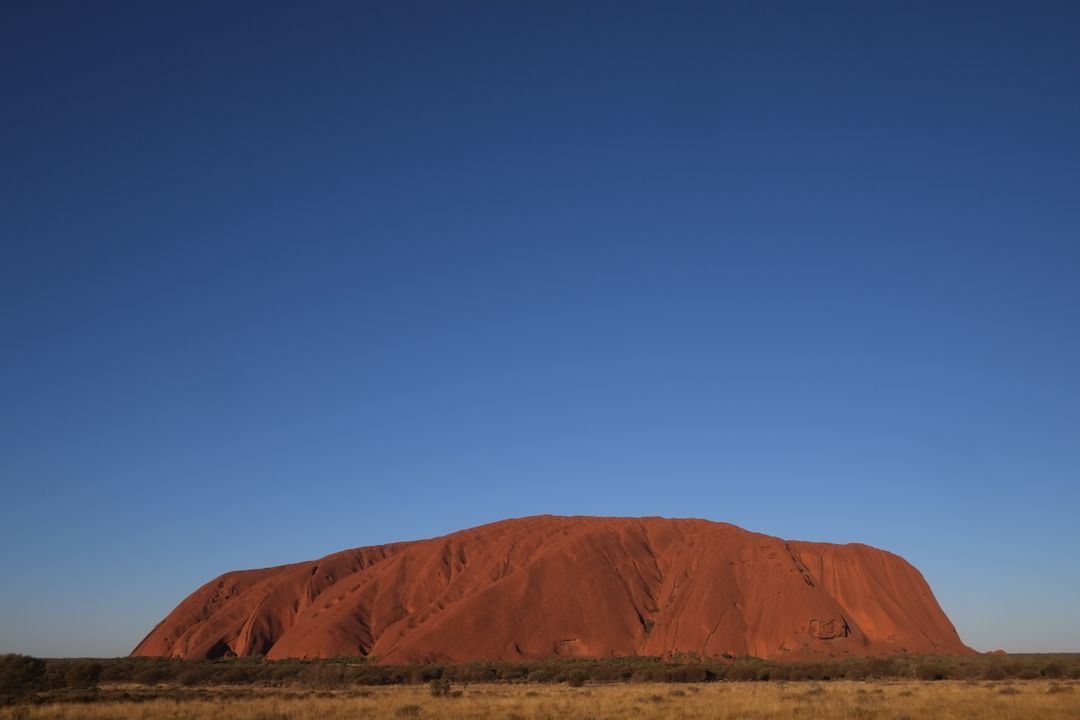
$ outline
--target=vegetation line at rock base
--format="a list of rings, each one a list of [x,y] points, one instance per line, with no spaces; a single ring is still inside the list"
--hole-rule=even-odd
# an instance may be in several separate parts
[[[42,659],[12,654],[0,656],[0,704],[66,701],[91,702],[117,698],[118,685],[131,697],[168,694],[171,688],[278,688],[310,690],[338,690],[371,686],[428,684],[437,681],[453,685],[484,683],[563,683],[574,688],[589,684],[630,683],[709,683],[731,681],[813,681],[881,679],[936,680],[1035,680],[1080,679],[1080,654],[1047,654],[956,656],[922,656],[902,655],[883,658],[849,658],[828,661],[780,662],[743,658],[729,660],[661,659],[653,657],[628,657],[602,660],[560,659],[526,663],[486,662],[452,665],[433,664],[405,666],[378,665],[362,658],[269,661],[256,657],[201,661],[163,658],[132,657],[109,659]]]

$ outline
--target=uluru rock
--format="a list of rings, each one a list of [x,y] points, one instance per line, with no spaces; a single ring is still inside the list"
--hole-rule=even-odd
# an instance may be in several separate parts
[[[752,656],[777,660],[904,653],[970,654],[919,572],[897,555],[861,544],[842,545],[789,541],[706,520],[538,516],[494,523],[431,539],[346,550],[318,560],[265,569],[230,572],[204,585],[183,601],[133,650],[133,655],[208,658],[265,654],[268,658],[362,656],[386,663],[451,662],[640,655]]]

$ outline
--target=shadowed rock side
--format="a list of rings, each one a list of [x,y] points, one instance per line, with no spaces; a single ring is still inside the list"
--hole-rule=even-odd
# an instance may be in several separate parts
[[[289,657],[370,656],[386,663],[449,662],[479,660],[528,660],[554,657],[669,656],[676,653],[794,659],[903,652],[969,654],[920,573],[900,557],[868,546],[790,542],[720,523],[690,519],[562,517],[542,516],[498,522],[433,539],[348,550],[312,562],[224,574],[191,594],[134,649],[133,655],[215,658],[226,654]]]

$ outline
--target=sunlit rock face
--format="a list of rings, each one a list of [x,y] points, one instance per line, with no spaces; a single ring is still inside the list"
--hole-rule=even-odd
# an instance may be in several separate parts
[[[346,550],[318,560],[264,569],[230,572],[204,585],[183,601],[133,650],[133,655],[209,658],[265,654],[267,658],[365,656],[382,663],[448,662],[640,655],[753,656],[778,660],[901,653],[970,654],[919,572],[901,557],[869,546],[787,541],[716,522],[694,519],[573,517],[539,516],[503,521],[431,539]]]

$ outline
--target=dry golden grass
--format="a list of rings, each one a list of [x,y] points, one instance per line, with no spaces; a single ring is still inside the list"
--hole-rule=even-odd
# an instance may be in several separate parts
[[[427,686],[400,686],[318,693],[268,689],[233,697],[227,687],[179,698],[160,697],[139,702],[61,703],[0,709],[1,719],[82,720],[371,720],[501,718],[507,720],[557,720],[578,718],[693,719],[735,719],[776,718],[795,720],[887,720],[1000,718],[1004,720],[1080,720],[1080,681],[1037,681],[987,682],[937,681],[717,683],[705,685],[649,684],[587,685],[576,689],[565,685],[489,684],[453,688],[464,692],[458,697],[433,698]]]

